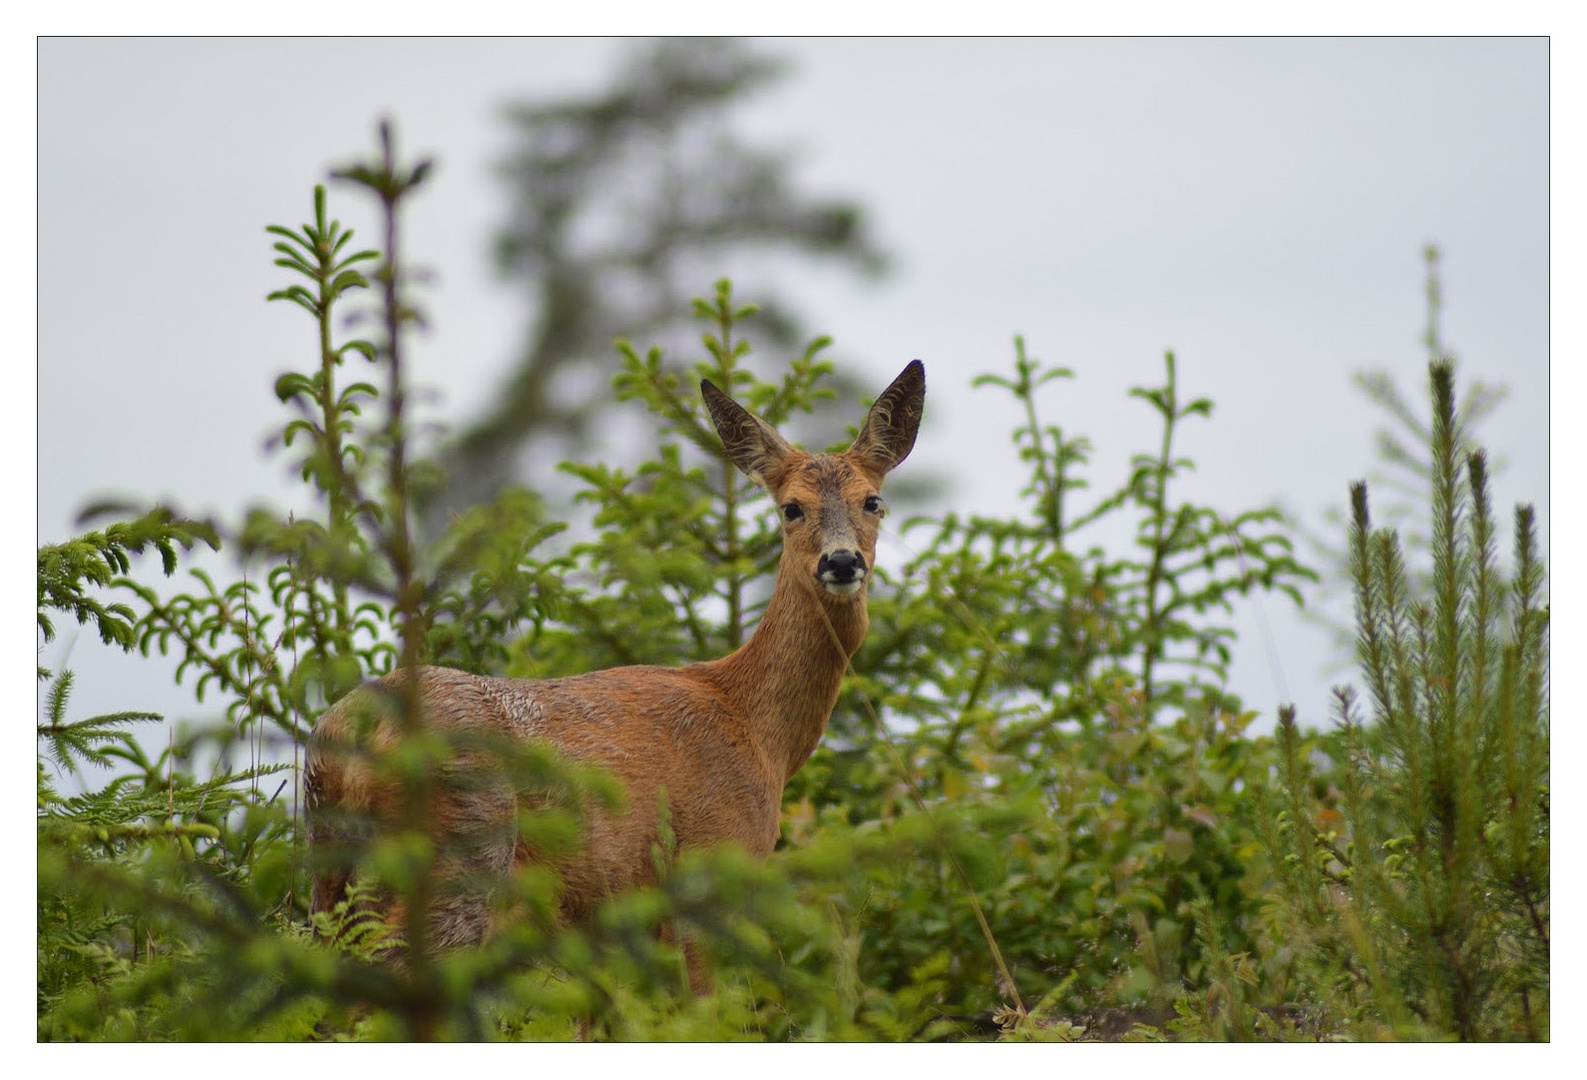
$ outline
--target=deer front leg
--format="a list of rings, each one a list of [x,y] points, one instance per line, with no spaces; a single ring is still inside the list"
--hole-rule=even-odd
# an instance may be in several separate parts
[[[691,994],[696,997],[708,996],[714,992],[714,982],[709,958],[700,942],[686,933],[683,938],[682,946]]]

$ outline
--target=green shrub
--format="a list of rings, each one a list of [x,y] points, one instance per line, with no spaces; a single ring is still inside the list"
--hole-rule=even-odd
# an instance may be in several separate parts
[[[1339,729],[1320,739],[1302,739],[1289,713],[1280,718],[1282,765],[1267,841],[1280,870],[1279,926],[1296,941],[1294,965],[1314,972],[1306,979],[1309,996],[1363,1038],[1548,1038],[1549,826],[1548,614],[1531,507],[1516,509],[1513,577],[1507,587],[1497,567],[1485,454],[1460,454],[1452,364],[1429,365],[1433,405],[1430,596],[1412,588],[1395,532],[1371,528],[1366,484],[1352,485],[1351,565],[1356,601],[1356,650],[1367,693],[1367,718],[1352,687],[1335,691]]]

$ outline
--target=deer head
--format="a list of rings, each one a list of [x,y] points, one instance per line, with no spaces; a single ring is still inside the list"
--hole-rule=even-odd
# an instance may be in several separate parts
[[[887,509],[880,495],[884,476],[906,458],[914,445],[922,412],[925,384],[923,364],[915,359],[874,402],[855,441],[840,454],[810,454],[791,445],[771,425],[739,405],[708,380],[701,383],[702,394],[728,454],[740,470],[774,497],[782,519],[784,539],[781,573],[813,584],[818,594],[833,602],[862,601],[874,561],[878,526]]]

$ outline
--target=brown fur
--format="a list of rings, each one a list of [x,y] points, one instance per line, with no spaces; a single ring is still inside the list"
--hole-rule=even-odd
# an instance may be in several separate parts
[[[924,367],[915,360],[876,401],[854,445],[840,455],[813,455],[798,449],[707,381],[701,388],[725,447],[739,468],[771,493],[784,517],[784,545],[773,595],[751,640],[726,658],[677,668],[633,666],[544,681],[489,678],[434,666],[415,669],[422,721],[444,731],[545,741],[568,758],[609,769],[627,790],[624,810],[589,813],[584,846],[575,858],[556,863],[564,883],[560,913],[571,920],[586,916],[608,895],[655,881],[652,846],[658,839],[657,807],[664,789],[678,846],[696,848],[730,841],[763,858],[778,840],[782,788],[814,751],[835,703],[843,672],[867,631],[866,597],[882,510],[867,501],[879,495],[884,475],[906,457],[915,441],[924,395]],[[306,777],[311,843],[324,849],[356,840],[358,817],[396,821],[401,794],[392,784],[376,785],[365,754],[348,752],[355,745],[376,753],[398,744],[399,722],[380,712],[407,687],[408,674],[400,671],[348,696],[321,716],[312,738]],[[534,855],[516,836],[518,797],[506,783],[486,781],[470,785],[440,784],[429,823],[443,847],[440,876],[501,877]],[[442,889],[432,908],[432,946],[444,947],[480,941],[489,931],[488,890]],[[329,910],[347,889],[347,871],[319,870],[314,889],[315,910]],[[703,991],[709,980],[691,948],[691,984]],[[402,913],[391,904],[385,914],[395,922]],[[472,764],[465,751],[456,768]],[[794,521],[784,510],[798,505]]]

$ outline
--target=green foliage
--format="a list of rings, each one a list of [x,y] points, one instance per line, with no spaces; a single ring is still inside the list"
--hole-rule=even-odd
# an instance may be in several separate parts
[[[1546,1039],[1548,1035],[1549,811],[1548,616],[1530,506],[1515,510],[1514,580],[1507,585],[1497,572],[1485,454],[1461,453],[1452,364],[1429,365],[1432,402],[1431,596],[1424,599],[1411,585],[1396,532],[1372,528],[1365,483],[1353,484],[1350,550],[1356,600],[1357,655],[1366,686],[1372,724],[1364,723],[1353,688],[1336,690],[1339,728],[1320,744],[1332,767],[1319,771],[1288,714],[1280,719],[1282,799],[1267,841],[1281,867],[1282,921],[1304,945],[1296,961],[1337,972],[1318,999],[1370,1036]],[[1329,785],[1319,799],[1319,773]]]
[[[135,723],[160,719],[157,714],[131,711],[111,714],[76,721],[66,720],[66,710],[75,675],[70,671],[62,671],[52,682],[46,696],[45,714],[38,726],[38,738],[46,743],[47,753],[57,768],[80,774],[82,763],[109,768],[117,754],[130,752],[136,741],[122,727]]]
[[[65,671],[52,683],[39,733],[58,765],[80,775],[83,762],[124,770],[101,787],[70,796],[60,794],[40,760],[38,787],[38,995],[41,1038],[129,1038],[142,1029],[133,1009],[104,1011],[103,987],[124,983],[135,996],[168,958],[189,948],[187,930],[170,926],[154,899],[166,900],[172,879],[244,880],[256,888],[278,886],[289,834],[267,801],[258,799],[256,784],[280,767],[221,768],[202,781],[176,767],[183,754],[175,745],[151,760],[125,725],[160,719],[152,714],[120,713],[75,722],[65,719],[73,677]]]
[[[146,713],[70,719],[71,672],[52,678],[39,725],[39,1036],[50,1039],[1236,1039],[1547,1038],[1547,609],[1529,514],[1518,515],[1515,578],[1495,575],[1483,457],[1470,457],[1461,489],[1447,370],[1433,434],[1435,593],[1413,602],[1392,535],[1371,532],[1363,488],[1352,545],[1372,726],[1344,694],[1338,733],[1249,736],[1255,716],[1225,689],[1234,598],[1258,589],[1293,596],[1310,580],[1271,508],[1230,513],[1180,497],[1182,424],[1212,416],[1211,402],[1184,396],[1172,353],[1161,385],[1133,389],[1157,427],[1122,481],[1088,501],[1090,441],[1043,421],[1041,391],[1074,374],[1033,360],[1016,338],[1013,372],[975,381],[1009,394],[1026,481],[1023,505],[1004,518],[915,518],[898,529],[909,556],[873,579],[870,636],[853,661],[826,739],[785,792],[782,841],[772,859],[656,846],[657,885],[614,897],[584,924],[558,924],[558,877],[548,862],[457,888],[486,890],[498,931],[478,948],[431,950],[429,912],[453,853],[428,827],[438,787],[471,755],[488,755],[520,798],[519,841],[549,856],[576,857],[584,812],[625,798],[609,777],[573,767],[540,745],[428,730],[413,695],[391,695],[404,737],[368,763],[402,794],[397,822],[355,822],[348,844],[321,843],[310,866],[293,788],[310,717],[364,678],[422,662],[527,678],[719,657],[747,639],[763,614],[780,546],[776,511],[724,456],[694,385],[706,377],[778,425],[835,396],[821,338],[764,378],[744,331],[763,315],[722,283],[693,309],[704,328],[704,359],[680,364],[620,341],[616,398],[662,432],[655,452],[639,464],[563,463],[590,527],[569,530],[532,491],[508,490],[424,537],[412,522],[434,469],[412,458],[404,342],[419,313],[399,244],[401,213],[429,166],[400,164],[385,127],[378,155],[334,174],[380,204],[382,247],[356,252],[316,188],[313,224],[271,229],[280,266],[307,281],[273,292],[315,319],[315,364],[277,381],[289,417],[280,436],[317,501],[303,517],[257,509],[225,531],[159,511],[40,552],[39,627],[64,610],[127,647],[176,655],[179,678],[224,717],[150,758],[133,732]],[[168,575],[194,538],[231,545],[244,573],[229,584],[193,568],[188,591],[167,597],[132,577],[126,552],[156,545]],[[352,894],[334,910],[308,913],[310,871],[356,871]],[[679,940],[713,959],[714,992],[691,996]],[[103,786],[63,796],[56,780],[91,765],[118,770]],[[337,341],[351,298],[363,296],[369,337]],[[1110,521],[1134,538],[1123,554],[1091,539]],[[118,589],[129,603],[102,603],[94,587]]]
[[[1422,597],[1430,596],[1432,577],[1427,558],[1432,546],[1424,513],[1432,498],[1434,465],[1432,461],[1433,420],[1417,407],[1386,370],[1368,370],[1355,372],[1351,379],[1363,396],[1384,414],[1386,422],[1374,431],[1374,450],[1380,467],[1367,474],[1378,494],[1377,518],[1399,532],[1409,584]],[[1353,650],[1354,628],[1348,617],[1336,617],[1330,603],[1336,598],[1349,596],[1354,586],[1347,538],[1351,525],[1350,512],[1331,506],[1322,516],[1329,530],[1323,535],[1301,526],[1295,526],[1314,561],[1325,569],[1314,603],[1304,616],[1332,631],[1340,647],[1340,670]],[[1478,449],[1477,428],[1508,398],[1508,388],[1472,380],[1459,395],[1453,420],[1453,436],[1461,456]],[[1443,339],[1440,323],[1444,301],[1438,247],[1430,244],[1422,250],[1425,263],[1426,326],[1423,337],[1430,364],[1454,359]],[[1491,463],[1495,473],[1502,469],[1502,459]]]
[[[1277,516],[1262,510],[1233,517],[1173,500],[1169,482],[1189,464],[1172,456],[1173,435],[1184,418],[1210,411],[1209,402],[1180,403],[1172,356],[1165,385],[1134,392],[1153,406],[1164,427],[1156,455],[1138,455],[1127,483],[1081,512],[1071,507],[1090,445],[1039,421],[1036,390],[1071,372],[1040,367],[1016,340],[1015,376],[978,379],[1011,392],[1026,416],[1014,437],[1030,470],[1028,518],[911,520],[902,534],[923,546],[872,603],[872,629],[832,724],[850,745],[830,739],[789,786],[790,842],[800,834],[801,814],[819,829],[923,826],[927,837],[961,829],[965,845],[951,855],[892,865],[885,889],[871,885],[843,901],[867,912],[859,955],[866,984],[903,991],[925,970],[936,972],[935,1006],[946,1015],[979,1016],[1034,994],[1082,1018],[1120,1001],[1161,1006],[1202,968],[1187,905],[1204,896],[1243,941],[1262,867],[1246,787],[1266,777],[1271,745],[1242,735],[1253,717],[1220,689],[1230,632],[1203,614],[1229,608],[1231,595],[1255,587],[1294,590],[1310,573],[1293,561],[1283,536],[1260,530]],[[1119,513],[1134,517],[1141,556],[1121,559],[1074,545],[1086,528]],[[990,900],[979,913],[970,898],[978,893]],[[1172,706],[1167,727],[1151,718]]]
[[[1130,476],[1115,490],[1077,513],[1071,498],[1090,485],[1077,470],[1089,461],[1090,443],[1039,421],[1035,392],[1043,385],[1073,373],[1026,358],[1023,340],[1016,339],[1015,377],[981,376],[975,384],[1001,386],[1021,402],[1026,417],[1014,438],[1032,473],[1024,494],[1035,502],[1032,518],[962,520],[956,515],[907,523],[903,535],[922,538],[922,554],[904,568],[900,601],[878,603],[877,625],[899,619],[909,630],[896,639],[881,631],[894,652],[905,653],[938,620],[958,647],[941,650],[940,663],[969,665],[971,686],[1031,692],[1054,705],[1051,722],[1097,717],[1112,679],[1128,670],[1139,678],[1144,715],[1154,718],[1164,706],[1182,710],[1205,691],[1198,678],[1205,673],[1215,688],[1225,679],[1233,631],[1208,617],[1232,611],[1232,598],[1256,588],[1281,591],[1300,602],[1299,585],[1316,577],[1292,557],[1290,541],[1275,527],[1281,516],[1273,507],[1231,515],[1175,499],[1172,482],[1193,465],[1172,451],[1180,426],[1190,417],[1211,415],[1211,401],[1181,402],[1174,356],[1168,353],[1165,384],[1131,389],[1131,395],[1149,403],[1162,423],[1157,450],[1132,456]],[[1137,554],[1120,559],[1097,546],[1079,549],[1085,530],[1118,515],[1130,519]],[[934,614],[938,602],[951,607],[948,621]]]
[[[61,544],[41,545],[37,555],[38,629],[45,642],[53,639],[57,630],[46,612],[53,610],[68,612],[81,624],[93,623],[103,642],[129,650],[136,640],[135,613],[127,604],[104,604],[89,594],[90,588],[107,586],[130,568],[129,555],[152,547],[159,552],[166,575],[173,573],[178,562],[177,548],[188,549],[201,540],[216,548],[219,544],[212,527],[206,523],[178,518],[165,508],[156,508],[134,520],[113,524],[100,531],[89,532]]]

